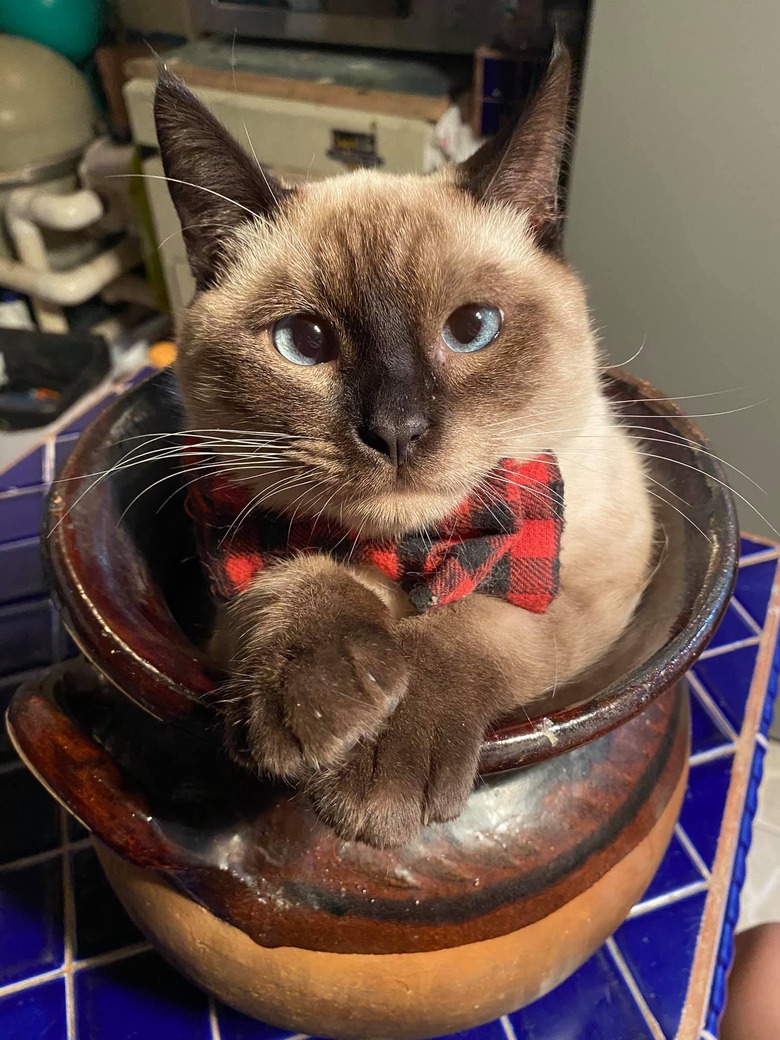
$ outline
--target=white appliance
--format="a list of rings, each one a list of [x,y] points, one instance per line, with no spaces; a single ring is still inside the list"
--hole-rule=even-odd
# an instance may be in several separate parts
[[[428,119],[407,117],[219,89],[196,89],[199,96],[248,150],[247,136],[251,140],[260,161],[284,175],[303,178],[338,174],[352,165],[380,164],[383,171],[400,173],[424,170],[435,161],[431,148],[433,126]],[[179,224],[164,181],[150,178],[146,183],[168,294],[175,317],[190,300],[194,287],[185,255]],[[136,77],[125,85],[125,96],[136,144],[156,151],[157,147],[153,116],[154,82]],[[157,154],[143,160],[144,172],[158,178],[164,173]]]

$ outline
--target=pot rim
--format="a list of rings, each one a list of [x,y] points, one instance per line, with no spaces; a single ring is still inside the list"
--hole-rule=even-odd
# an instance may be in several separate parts
[[[100,593],[104,604],[113,604],[110,589],[100,587],[103,570],[94,566],[85,582],[85,562],[92,547],[77,561],[74,551],[76,542],[73,514],[84,490],[85,459],[106,443],[106,435],[127,408],[127,403],[150,379],[112,403],[83,433],[49,496],[45,525],[44,554],[53,594],[69,630],[84,655],[122,692],[162,721],[202,724],[202,709],[219,682],[203,653],[186,637],[166,609],[158,609],[154,620],[160,664],[154,663],[134,626],[122,625],[117,613],[98,609],[94,599]],[[734,504],[721,464],[708,451],[696,452],[696,473],[704,480],[711,478],[713,503],[707,576],[682,629],[642,664],[583,703],[530,719],[524,715],[504,723],[485,736],[478,771],[483,775],[510,770],[556,756],[588,742],[630,720],[686,673],[708,643],[727,607],[737,573],[739,532]],[[607,377],[628,392],[626,400],[641,400],[653,413],[670,421],[675,432],[708,450],[708,442],[694,422],[649,383],[613,367]],[[167,376],[158,372],[151,380]]]

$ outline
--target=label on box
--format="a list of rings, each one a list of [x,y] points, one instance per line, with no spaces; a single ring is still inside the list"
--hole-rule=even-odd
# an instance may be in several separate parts
[[[328,157],[336,161],[343,163],[351,168],[374,167],[382,165],[383,161],[379,156],[376,150],[376,134],[332,129],[332,144],[327,153]]]

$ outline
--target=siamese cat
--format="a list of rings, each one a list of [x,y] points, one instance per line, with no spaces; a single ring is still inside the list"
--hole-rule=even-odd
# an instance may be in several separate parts
[[[318,814],[344,838],[384,847],[408,843],[424,824],[457,818],[474,785],[481,743],[490,725],[592,666],[625,631],[648,579],[653,555],[653,519],[642,461],[601,390],[598,356],[582,285],[561,254],[559,180],[570,106],[571,60],[558,50],[533,103],[513,130],[488,142],[469,161],[425,176],[360,170],[305,184],[285,184],[261,167],[172,73],[161,71],[154,108],[162,159],[198,289],[179,329],[177,371],[186,414],[193,481],[190,504],[219,606],[210,652],[227,676],[220,703],[228,749],[246,767],[293,782],[310,795]]]

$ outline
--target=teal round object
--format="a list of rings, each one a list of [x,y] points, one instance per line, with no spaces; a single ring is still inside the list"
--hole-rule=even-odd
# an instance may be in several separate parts
[[[102,0],[0,0],[0,31],[32,40],[52,49],[76,63],[83,61],[95,48],[99,40],[101,26]]]

